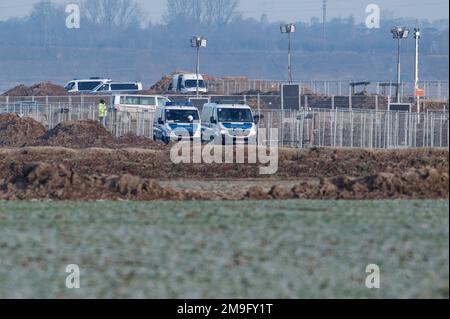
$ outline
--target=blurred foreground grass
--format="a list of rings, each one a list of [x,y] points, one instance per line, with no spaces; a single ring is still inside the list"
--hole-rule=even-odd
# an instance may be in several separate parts
[[[230,202],[82,202],[78,203],[58,202],[0,202],[0,298],[295,298],[449,298],[449,201],[298,201]],[[68,264],[78,264],[81,270],[81,288],[70,290],[65,287],[65,269]],[[369,290],[365,285],[367,264],[377,264],[381,271],[381,289]]]

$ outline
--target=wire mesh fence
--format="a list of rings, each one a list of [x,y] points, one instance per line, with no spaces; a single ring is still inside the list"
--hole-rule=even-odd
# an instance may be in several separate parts
[[[278,81],[258,80],[243,78],[233,78],[229,79],[218,79],[208,81],[210,91],[219,94],[231,95],[243,92],[248,92],[257,91],[265,93],[270,92],[279,92],[282,84],[287,84],[287,81]],[[322,94],[330,96],[334,95],[339,96],[350,95],[352,88],[352,81],[314,81],[297,81],[296,84],[300,84],[304,93],[309,92],[315,94]],[[445,100],[449,98],[449,81],[421,81],[418,85],[426,91],[426,99],[434,99]],[[394,97],[396,93],[396,83],[387,81],[388,82],[368,82],[364,85],[359,87],[360,90],[370,94],[376,94],[387,97]],[[401,97],[409,97],[413,96],[415,84],[412,82],[406,82],[401,83],[400,92]]]
[[[260,115],[259,128],[265,128],[265,134],[260,143],[273,143],[270,129],[278,129],[278,146],[306,148],[311,147],[377,148],[414,148],[449,147],[449,112],[430,112],[418,113],[386,111],[382,110],[328,109],[308,109],[304,108],[299,110],[255,109],[255,114]],[[73,103],[41,104],[36,102],[0,104],[0,113],[16,113],[23,117],[30,117],[41,123],[48,129],[52,129],[61,122],[77,120],[99,120],[97,105],[93,103],[77,104]],[[143,110],[131,112],[119,111],[109,108],[108,115],[105,125],[109,132],[118,137],[131,133],[153,139],[153,126],[156,114],[151,110]]]
[[[419,113],[378,111],[370,110],[344,110],[340,109],[330,110],[317,109],[309,110],[302,110],[286,110],[258,111],[259,115],[264,115],[258,127],[269,129],[274,128],[278,129],[279,143],[283,146],[304,148],[315,147],[372,148],[412,148],[449,147],[449,120],[448,113],[440,112],[433,112]],[[270,136],[265,136],[265,141],[270,141]]]

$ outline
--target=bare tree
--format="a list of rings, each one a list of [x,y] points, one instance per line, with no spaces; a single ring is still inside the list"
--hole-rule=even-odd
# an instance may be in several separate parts
[[[143,22],[143,12],[140,6],[132,0],[85,0],[82,2],[84,13],[86,18],[95,24],[102,25],[109,27],[115,26],[120,27],[125,27],[136,26]]]
[[[232,20],[239,15],[238,11],[239,1],[237,0],[205,0],[205,4],[206,8],[205,13],[206,13],[204,21],[211,25],[220,26],[218,27],[231,23]]]
[[[42,43],[44,47],[50,47],[53,41],[52,40],[57,31],[61,29],[61,25],[63,20],[60,18],[64,16],[63,9],[59,6],[57,6],[49,0],[42,0],[34,5],[30,15],[30,19],[33,24],[37,30],[39,30],[42,37]]]
[[[239,1],[237,0],[167,0],[167,12],[165,18],[168,23],[181,23],[188,22],[192,24],[203,24],[211,26],[222,26],[230,23],[232,19],[239,15],[238,9]]]

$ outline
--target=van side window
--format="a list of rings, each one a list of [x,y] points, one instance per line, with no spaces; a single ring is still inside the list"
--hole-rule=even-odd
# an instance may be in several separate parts
[[[136,84],[132,83],[124,83],[122,84],[111,84],[111,90],[115,91],[126,90],[138,90],[138,86]]]
[[[91,91],[95,88],[101,84],[101,82],[97,81],[90,81],[88,82],[78,82],[78,90],[81,91]]]

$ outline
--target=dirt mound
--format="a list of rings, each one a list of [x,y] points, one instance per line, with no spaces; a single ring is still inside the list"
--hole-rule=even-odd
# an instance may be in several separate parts
[[[5,92],[2,96],[64,96],[69,94],[64,87],[54,84],[50,82],[44,82],[33,85],[29,87],[24,85],[19,85]]]
[[[29,200],[33,199],[42,200],[46,199],[59,200],[207,200],[259,200],[316,199],[345,199],[350,200],[407,199],[448,199],[449,183],[449,172],[443,172],[426,166],[421,169],[411,169],[401,174],[381,173],[360,178],[353,178],[346,176],[339,176],[335,178],[308,180],[290,189],[275,184],[267,193],[259,186],[250,188],[244,196],[238,190],[229,190],[222,192],[215,192],[208,190],[178,190],[171,187],[164,187],[155,181],[128,174],[113,175],[96,173],[87,175],[78,173],[62,164],[53,165],[45,162],[24,164],[17,168],[11,177],[0,180],[0,200]]]
[[[57,146],[71,148],[75,148],[104,147],[113,146],[117,144],[115,137],[108,132],[105,127],[98,122],[90,120],[85,121],[69,121],[61,123],[54,128],[45,133],[35,144],[41,146]]]
[[[120,146],[133,147],[154,148],[164,148],[165,144],[161,142],[157,142],[151,139],[146,137],[138,136],[135,134],[130,132],[123,136],[119,138],[118,137],[117,144]]]
[[[16,114],[11,113],[7,114],[0,115],[0,147],[19,147],[34,143],[39,137],[43,135],[46,131],[43,125],[36,121],[30,118],[22,118]]]
[[[268,177],[259,175],[258,166],[246,164],[176,164],[171,161],[167,149],[102,148],[75,149],[52,147],[25,147],[27,148],[0,149],[0,199],[69,199],[73,200],[94,199],[126,199],[141,200],[164,199],[222,199],[233,200],[252,199],[256,200],[273,199],[281,200],[293,198],[316,199],[447,199],[449,188],[448,150],[438,149],[377,151],[316,149],[308,150],[280,150],[278,174]],[[195,183],[206,181],[230,182],[230,187],[212,187],[209,183],[197,188]],[[179,180],[174,184],[166,184],[169,188],[162,187],[152,180],[173,180]],[[247,180],[253,180],[248,183],[238,183]]]
[[[9,200],[36,199],[72,200],[87,199],[131,199],[136,198],[148,200],[155,199],[178,199],[181,195],[169,188],[162,188],[159,184],[142,179],[138,177],[124,174],[120,176],[95,174],[91,175],[80,175],[61,164],[53,165],[46,163],[25,164],[16,175],[9,179],[0,183],[0,198]]]
[[[424,167],[420,169],[412,168],[403,173],[388,173],[384,172],[360,178],[354,178],[346,176],[339,176],[334,178],[320,179],[314,179],[303,182],[289,190],[284,189],[282,186],[276,185],[267,193],[260,190],[250,189],[247,193],[245,197],[252,200],[265,199],[278,199],[276,200],[297,198],[306,199],[332,199],[365,200],[370,199],[374,200],[383,199],[448,199],[449,195],[449,176],[448,171],[442,171],[429,167]]]
[[[211,193],[183,191],[178,191],[168,187],[163,187],[157,182],[127,174],[117,175],[95,174],[88,175],[76,173],[62,164],[55,165],[39,163],[24,164],[15,175],[8,179],[0,180],[0,200],[29,200],[33,199],[42,200],[48,199],[55,200],[173,200],[195,200],[218,199],[227,199],[227,197],[218,193]]]

